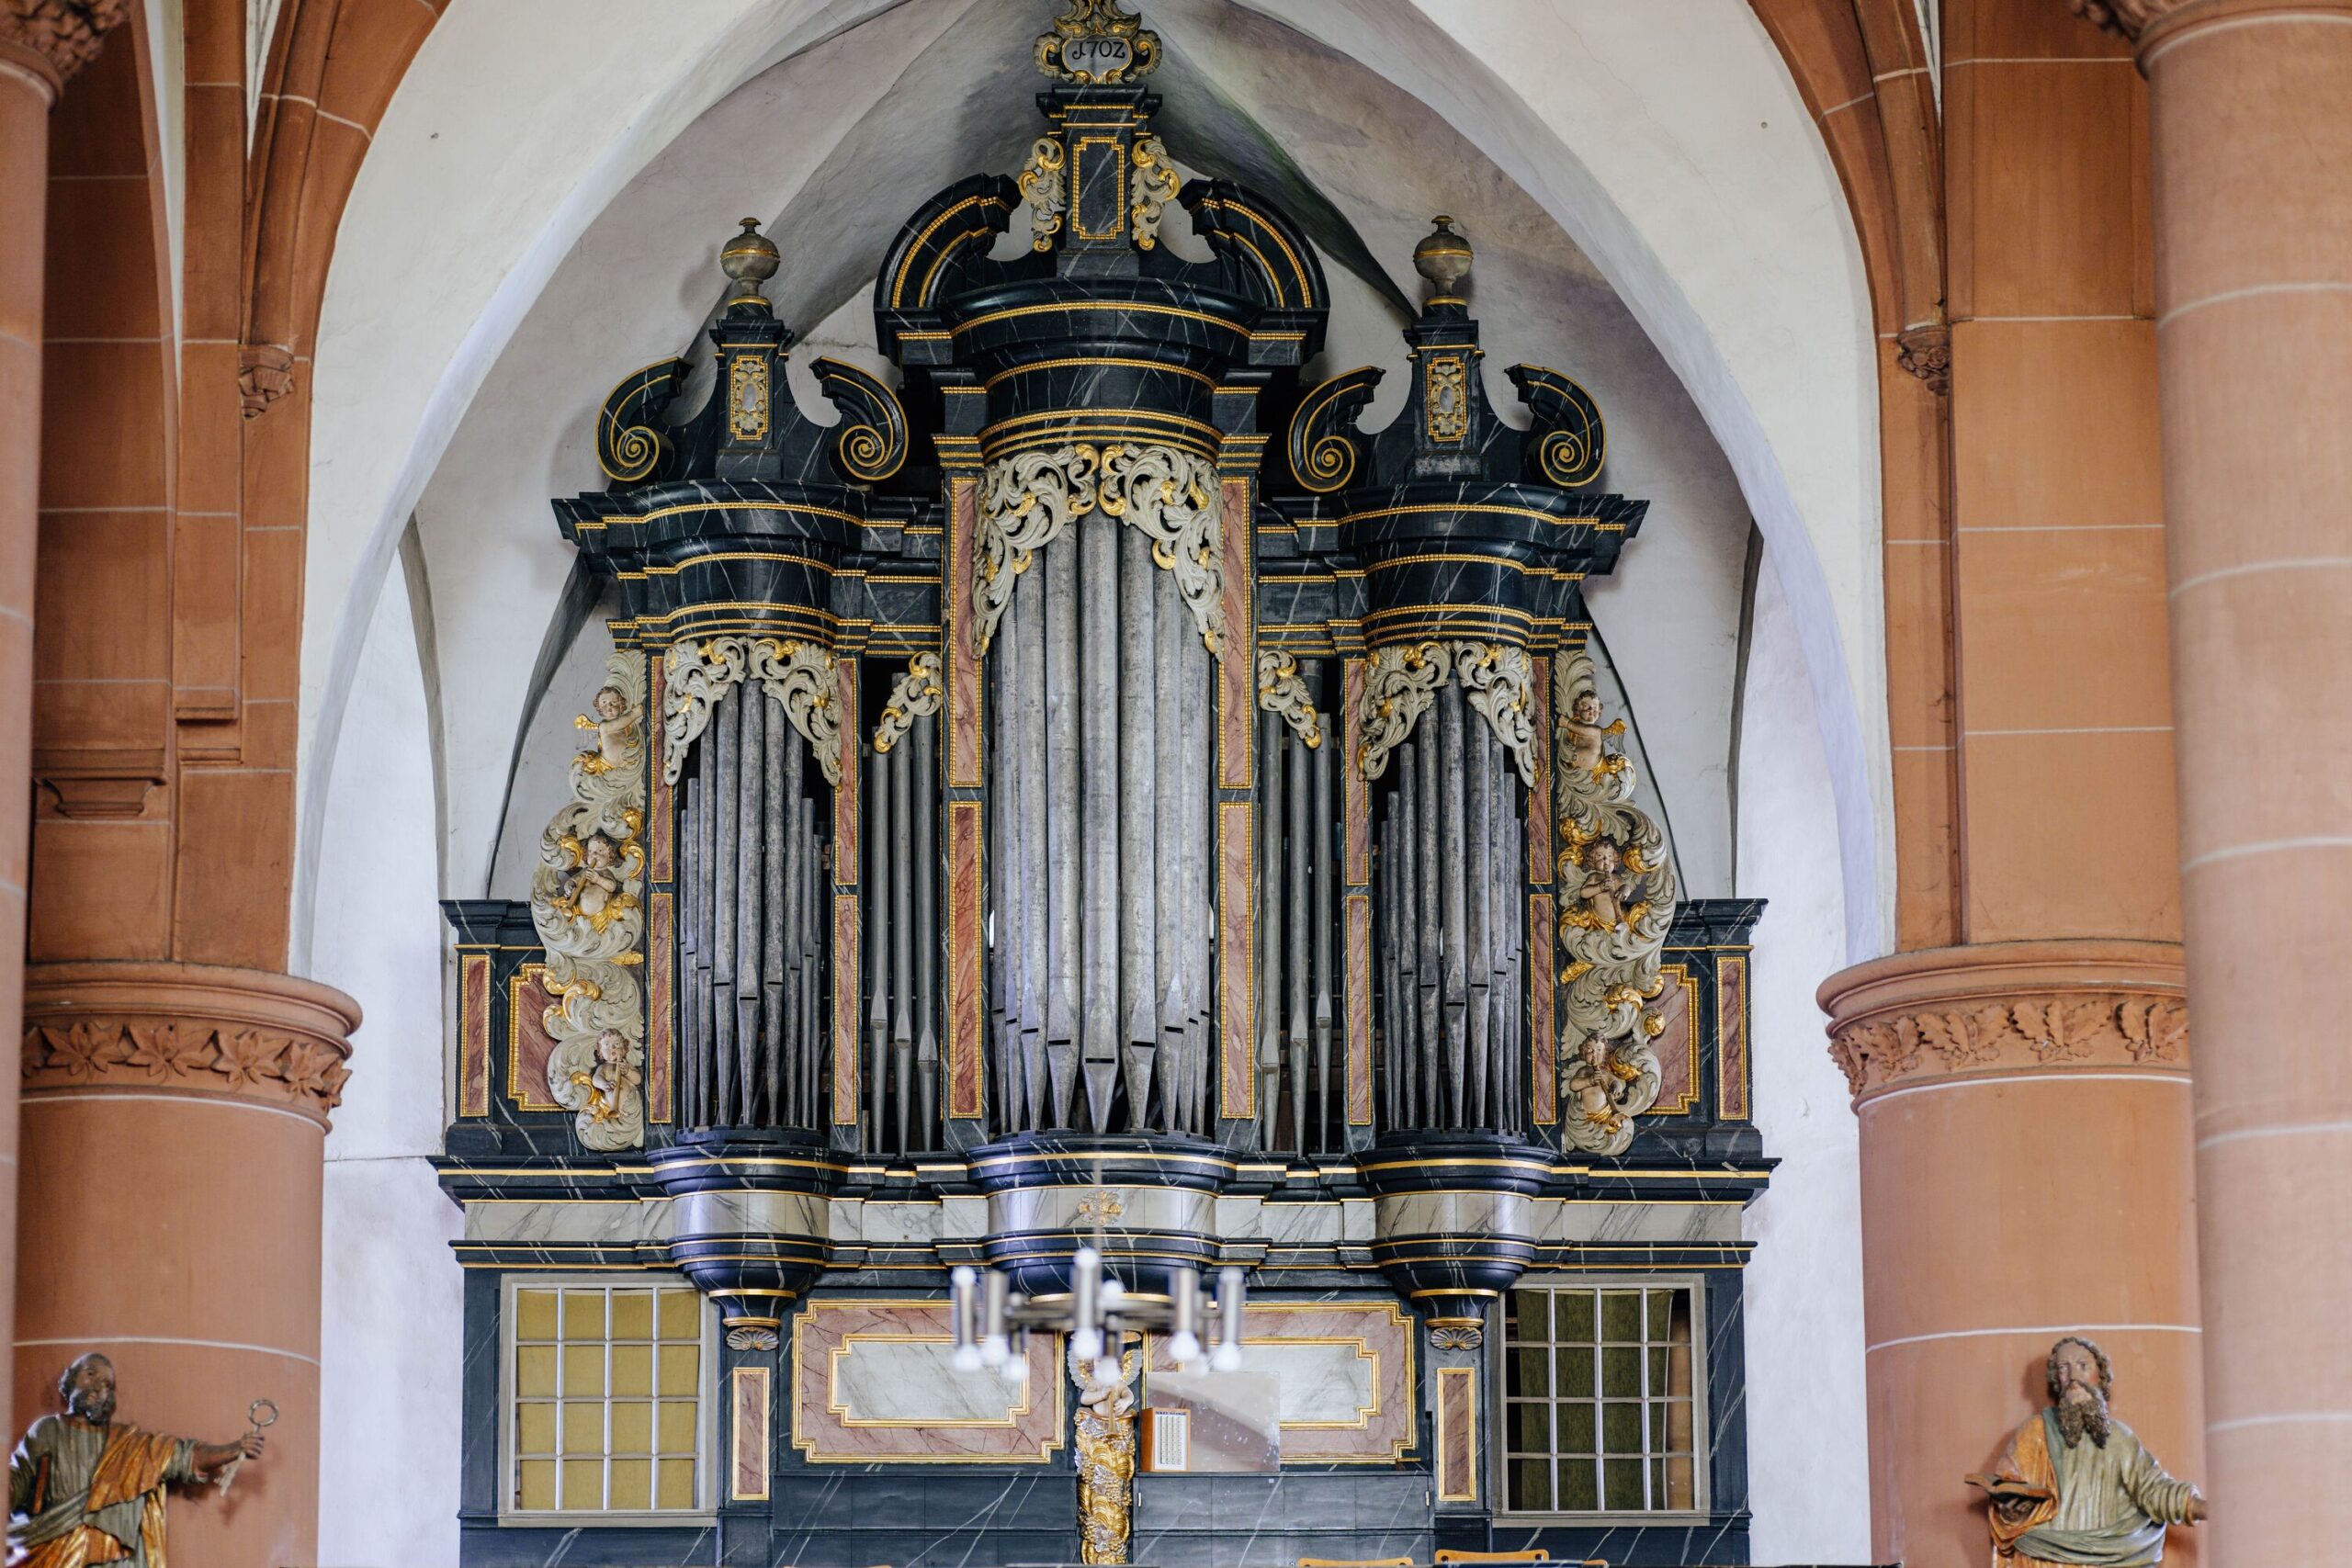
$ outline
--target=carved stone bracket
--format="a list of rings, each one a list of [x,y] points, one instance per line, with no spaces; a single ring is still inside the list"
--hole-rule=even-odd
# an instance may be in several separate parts
[[[159,962],[33,964],[27,969],[20,1070],[25,1092],[90,1089],[219,1094],[299,1111],[324,1127],[348,1077],[349,1035],[360,1020],[356,1002],[325,986],[281,975],[218,966]]]
[[[2178,948],[2173,944],[2110,942],[2051,942],[1987,944],[1901,954],[1842,972],[1822,986],[1821,1003],[1830,1013],[1830,1049],[1859,1104],[1889,1088],[1973,1075],[2120,1067],[2187,1073],[2188,1063],[2188,1021]]]
[[[1258,652],[1256,662],[1259,705],[1262,710],[1280,714],[1309,749],[1320,748],[1322,735],[1311,694],[1298,672],[1295,658],[1284,651],[1268,649]]]
[[[887,701],[872,741],[875,752],[887,754],[908,731],[915,718],[939,713],[944,698],[941,655],[925,651],[913,656],[906,671],[897,681]]]
[[[1413,728],[1449,678],[1461,680],[1469,705],[1485,719],[1511,756],[1524,784],[1532,785],[1534,775],[1534,733],[1527,714],[1532,688],[1532,660],[1522,648],[1464,640],[1385,646],[1373,650],[1364,684],[1362,710],[1363,737],[1357,760],[1366,778],[1376,779],[1385,773],[1389,754],[1410,737]]]
[[[1951,329],[1940,322],[1906,328],[1897,334],[1899,366],[1940,396],[1948,396],[1951,389]]]
[[[1209,652],[1219,655],[1225,629],[1222,586],[1221,491],[1214,466],[1204,457],[1161,446],[1076,444],[1047,451],[1019,454],[989,464],[983,479],[973,584],[975,655],[985,655],[1019,576],[1027,570],[1035,552],[1057,538],[1072,520],[1096,511],[1137,527],[1154,540],[1153,559],[1171,573]]]
[[[707,727],[712,708],[732,685],[756,679],[809,743],[829,784],[839,785],[840,716],[835,699],[834,659],[828,651],[807,643],[736,636],[671,646],[665,657],[664,768],[666,783],[675,784],[690,747]]]
[[[1051,250],[1062,224],[1068,203],[1065,176],[1067,155],[1060,139],[1049,135],[1034,141],[1027,163],[1018,179],[1020,189],[1032,215],[1033,250],[1040,253]]]
[[[240,348],[239,388],[243,416],[249,420],[259,416],[269,406],[292,390],[294,356],[287,350],[275,344],[250,344]]]

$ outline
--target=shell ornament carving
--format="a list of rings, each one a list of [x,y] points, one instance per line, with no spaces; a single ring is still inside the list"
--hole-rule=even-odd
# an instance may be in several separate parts
[[[1154,540],[1153,559],[1171,573],[1209,652],[1219,655],[1225,630],[1220,489],[1214,466],[1205,458],[1162,446],[1076,444],[1047,451],[1023,453],[989,463],[983,479],[973,583],[975,655],[985,655],[1019,576],[1027,570],[1037,551],[1059,536],[1072,520],[1096,511],[1137,527]]]
[[[645,1134],[642,1085],[648,1018],[635,971],[642,963],[644,871],[646,659],[640,652],[622,651],[608,660],[605,682],[576,722],[594,740],[572,758],[568,773],[571,797],[544,830],[530,897],[534,925],[548,954],[542,986],[556,1000],[545,1012],[545,1024],[556,1044],[548,1060],[548,1090],[557,1103],[575,1112],[574,1131],[583,1148],[601,1152],[640,1147]]]
[[[1323,738],[1312,697],[1298,671],[1295,658],[1286,651],[1269,649],[1257,653],[1256,672],[1260,709],[1280,714],[1309,749],[1319,748]]]
[[[909,730],[915,718],[939,713],[944,698],[941,656],[934,652],[917,653],[892,688],[873,737],[873,750],[886,755]]]
[[[1140,1369],[1139,1350],[1130,1346],[1120,1352],[1117,1375],[1105,1381],[1097,1377],[1097,1365],[1068,1353],[1069,1372],[1079,1392],[1079,1407],[1075,1416],[1075,1456],[1079,1478],[1081,1562],[1091,1564],[1123,1564],[1128,1561],[1134,1478],[1136,1463],[1136,1396],[1134,1389]]]
[[[829,784],[839,785],[840,718],[835,699],[835,661],[831,654],[808,643],[735,636],[672,645],[665,657],[665,780],[674,785],[692,744],[707,728],[713,706],[738,682],[756,680],[781,706],[808,744]]]
[[[1603,723],[1593,661],[1581,650],[1559,656],[1555,680],[1555,784],[1560,850],[1557,868],[1561,902],[1558,933],[1566,990],[1561,1009],[1562,1135],[1568,1146],[1599,1156],[1621,1154],[1634,1140],[1636,1118],[1657,1101],[1662,1075],[1651,1043],[1663,1022],[1645,1008],[1663,989],[1659,961],[1678,897],[1661,829],[1631,802],[1634,783],[1631,761],[1615,743],[1624,722]]]

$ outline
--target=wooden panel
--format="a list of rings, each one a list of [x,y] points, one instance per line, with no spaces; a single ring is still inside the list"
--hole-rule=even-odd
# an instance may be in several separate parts
[[[951,1307],[944,1301],[845,1299],[815,1300],[792,1321],[792,1441],[812,1463],[1044,1463],[1063,1444],[1064,1402],[1058,1337],[1041,1333],[1030,1337],[1024,1379],[1008,1382],[993,1370],[954,1368]]]
[[[489,1115],[491,1089],[490,1040],[492,1000],[491,958],[486,953],[459,954],[458,1062],[458,1115],[474,1118]]]
[[[649,1021],[646,1070],[647,1119],[653,1123],[668,1123],[673,1120],[674,964],[673,896],[668,892],[652,893],[649,904]]]
[[[770,1400],[771,1372],[766,1367],[740,1367],[731,1373],[732,1433],[729,1496],[734,1501],[765,1500],[769,1497]]]
[[[949,1015],[947,1115],[959,1118],[975,1118],[984,1114],[983,1055],[983,882],[982,807],[978,801],[951,801],[947,807],[948,850],[948,942]]]
[[[1477,1469],[1476,1369],[1448,1366],[1438,1370],[1436,1462],[1437,1499],[1442,1503],[1475,1503],[1478,1498]]]
[[[1217,835],[1219,874],[1217,971],[1220,1055],[1220,1114],[1227,1118],[1250,1118],[1255,1115],[1256,1087],[1251,1051],[1254,1024],[1253,965],[1248,956],[1255,953],[1253,886],[1254,807],[1247,801],[1219,803]]]

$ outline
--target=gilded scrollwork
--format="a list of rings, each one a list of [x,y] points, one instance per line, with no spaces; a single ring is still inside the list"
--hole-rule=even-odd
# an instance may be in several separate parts
[[[1061,230],[1068,206],[1066,174],[1067,154],[1060,139],[1047,135],[1033,141],[1028,159],[1017,181],[1032,215],[1033,250],[1041,253],[1052,250],[1055,236]]]
[[[829,784],[839,784],[841,718],[835,698],[835,662],[831,653],[808,642],[732,636],[672,645],[665,658],[665,778],[674,784],[693,743],[707,725],[712,709],[736,683],[755,680],[778,703],[809,745]]]
[[[1262,710],[1280,714],[1309,749],[1320,747],[1322,734],[1311,694],[1300,674],[1295,656],[1278,649],[1262,649],[1257,654],[1256,668],[1259,705]]]
[[[1058,536],[1072,520],[1096,511],[1134,525],[1152,538],[1154,561],[1170,572],[1209,651],[1219,653],[1224,633],[1221,492],[1214,466],[1204,457],[1161,446],[1076,444],[1047,451],[1023,453],[990,463],[983,478],[973,583],[975,654],[985,655],[1019,576],[1026,570],[1035,553]]]
[[[1562,1007],[1563,1137],[1573,1148],[1606,1156],[1620,1153],[1633,1141],[1635,1118],[1656,1104],[1662,1075],[1650,1042],[1663,1025],[1645,1006],[1663,990],[1661,954],[1677,896],[1661,829],[1631,802],[1634,782],[1629,759],[1608,747],[1623,724],[1603,725],[1592,659],[1578,650],[1560,656],[1555,676],[1556,784],[1562,912],[1558,924],[1565,996]]]
[[[1134,1346],[1121,1348],[1114,1377],[1099,1378],[1100,1365],[1069,1353],[1069,1372],[1079,1392],[1079,1407],[1075,1418],[1075,1452],[1079,1479],[1081,1562],[1121,1565],[1128,1560],[1136,1446],[1135,1384],[1140,1369],[1140,1353]]]
[[[1453,644],[1454,674],[1464,686],[1467,704],[1486,719],[1517,767],[1523,784],[1532,787],[1535,781],[1535,734],[1528,713],[1533,699],[1532,659],[1523,648],[1507,644],[1462,641]]]
[[[886,703],[871,742],[876,752],[887,754],[908,731],[915,718],[939,713],[944,698],[941,657],[936,652],[917,653],[894,685]]]
[[[595,736],[595,744],[573,755],[569,771],[571,797],[544,830],[530,896],[534,925],[548,955],[542,986],[555,999],[544,1020],[556,1045],[548,1061],[548,1088],[557,1103],[575,1112],[575,1132],[583,1148],[606,1151],[641,1146],[644,1136],[642,1075],[647,1022],[642,995],[633,972],[641,963],[644,879],[646,661],[643,653],[622,650],[608,660],[605,682],[577,725]]]
[[[1163,208],[1178,195],[1182,181],[1164,145],[1159,137],[1147,135],[1136,140],[1132,155],[1133,180],[1130,215],[1134,242],[1139,249],[1149,251],[1157,246]]]
[[[1357,761],[1366,779],[1377,779],[1385,773],[1391,752],[1408,739],[1419,717],[1429,709],[1450,671],[1451,658],[1443,645],[1434,642],[1387,645],[1374,650],[1368,661],[1362,702],[1363,733]]]

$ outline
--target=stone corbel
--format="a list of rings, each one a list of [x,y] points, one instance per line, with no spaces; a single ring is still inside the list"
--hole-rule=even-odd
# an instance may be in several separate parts
[[[102,48],[105,36],[130,15],[130,0],[0,0],[0,60],[16,51],[28,58],[47,78],[53,94],[96,59]]]
[[[293,385],[293,356],[288,350],[271,344],[248,344],[240,348],[239,386],[243,414],[246,419],[257,418],[267,407],[291,391]]]

